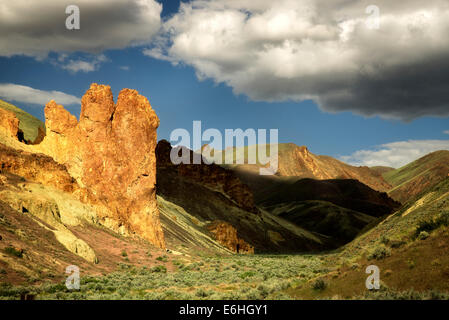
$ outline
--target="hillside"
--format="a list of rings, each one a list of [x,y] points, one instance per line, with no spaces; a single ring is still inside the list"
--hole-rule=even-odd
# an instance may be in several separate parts
[[[256,253],[270,253],[316,251],[330,248],[327,237],[301,228],[277,216],[265,211],[255,208],[251,193],[246,185],[240,182],[233,172],[214,164],[188,165],[173,165],[169,159],[171,148],[169,143],[163,140],[158,143],[156,151],[157,159],[157,195],[183,208],[200,221],[199,224],[210,224],[217,221],[225,221],[236,229],[239,237],[254,247]],[[193,152],[188,150],[191,158]]]
[[[45,127],[44,123],[40,120],[19,108],[13,105],[2,100],[0,100],[0,108],[13,112],[17,117],[20,121],[19,128],[23,131],[25,140],[32,141],[33,143],[38,136],[38,128],[41,128],[45,134]]]
[[[313,200],[307,200],[305,201],[296,201],[279,204],[264,208],[272,213],[292,222],[296,225],[308,230],[329,236],[335,243],[337,247],[352,240],[368,225],[380,220],[375,217],[353,210],[341,207],[327,201]]]
[[[295,201],[318,200],[327,201],[344,208],[358,211],[375,217],[379,217],[391,213],[393,209],[399,208],[400,204],[388,197],[386,193],[381,193],[370,188],[357,180],[343,179],[326,180],[302,179],[293,183],[284,185],[276,188],[271,195],[258,203],[264,207],[276,204]]]
[[[444,150],[431,153],[417,160],[398,169],[384,173],[383,176],[387,182],[391,184],[394,187],[388,192],[391,197],[401,202],[405,202],[415,198],[423,192],[436,185],[447,177],[449,173],[449,151]]]
[[[379,174],[383,175],[391,171],[395,170],[395,168],[384,166],[373,166],[375,167],[370,167],[371,170]]]
[[[353,239],[368,226],[380,221],[384,217],[400,207],[399,203],[388,197],[386,193],[381,193],[372,189],[358,181],[349,179],[335,180],[300,179],[294,182],[288,181],[282,183],[278,182],[273,185],[270,193],[266,192],[263,197],[257,198],[258,204],[261,208],[286,219],[305,229],[323,234],[331,238],[334,243],[340,245]]]
[[[298,146],[292,143],[284,143],[278,145],[278,158],[279,164],[276,176],[284,177],[311,178],[322,180],[331,179],[355,179],[369,186],[373,189],[380,191],[386,191],[390,189],[391,185],[385,181],[381,174],[376,170],[372,170],[367,167],[357,167],[349,165],[329,156],[317,155],[310,152],[306,146]],[[258,164],[236,164],[227,166],[234,170],[244,179],[251,180],[250,175],[257,174],[262,165]],[[248,150],[253,150],[257,155],[257,146],[251,146],[242,148],[233,148],[233,159],[241,159],[247,161]],[[244,181],[250,185],[250,181]]]
[[[421,196],[402,207],[383,221],[344,246],[334,253],[326,257],[327,265],[331,271],[305,284],[287,290],[288,294],[296,298],[307,299],[321,299],[325,298],[346,299],[447,299],[449,288],[449,257],[448,253],[449,247],[449,177],[445,179],[425,192]],[[370,265],[376,265],[380,271],[380,290],[367,291],[365,285],[366,277],[365,268]],[[319,282],[324,284],[325,289],[321,290],[314,289],[313,284]]]

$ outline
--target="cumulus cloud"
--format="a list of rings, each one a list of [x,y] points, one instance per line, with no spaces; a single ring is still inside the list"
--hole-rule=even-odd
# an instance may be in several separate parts
[[[2,1],[0,12],[0,56],[10,56],[21,54],[41,58],[45,58],[49,52],[87,52],[97,54],[107,49],[120,49],[128,46],[148,43],[160,28],[160,17],[162,5],[154,0],[105,0],[101,1],[81,0],[74,1],[80,10],[80,30],[67,30],[65,23],[69,15],[65,13],[66,7],[75,4],[70,0],[41,0],[37,1],[21,0],[13,1]],[[79,62],[72,62],[72,69],[77,69],[84,71],[90,68],[87,63]]]
[[[373,18],[365,9],[372,4],[372,0],[283,0],[279,1],[227,0],[194,0],[182,4],[178,13],[163,23],[162,32],[154,43],[144,50],[144,54],[155,58],[193,66],[199,78],[210,78],[231,86],[236,94],[247,94],[252,100],[274,101],[314,99],[323,110],[330,112],[348,111],[367,116],[379,115],[385,118],[409,120],[426,115],[449,116],[449,8],[449,3],[445,0],[407,0],[403,1],[379,0],[375,2],[380,10],[379,29],[371,29]]]
[[[32,87],[15,84],[7,83],[0,83],[0,97],[8,101],[13,101],[32,104],[43,105],[47,103],[51,100],[55,100],[59,104],[66,105],[81,104],[81,99],[75,96],[58,91],[46,91],[33,88]]]
[[[443,131],[444,134],[448,134],[449,136],[449,130],[447,130]]]
[[[74,73],[81,72],[85,73],[95,71],[99,68],[102,63],[109,61],[105,55],[102,54],[95,56],[89,60],[85,59],[76,59],[78,60],[69,59],[66,63],[64,59],[58,59],[56,65],[60,65],[62,68],[70,71]]]
[[[340,157],[341,160],[353,165],[360,166],[386,166],[395,168],[399,168],[432,152],[440,150],[449,150],[449,140],[412,140],[408,141],[402,141],[385,144],[371,150],[360,150],[348,156],[344,156]]]

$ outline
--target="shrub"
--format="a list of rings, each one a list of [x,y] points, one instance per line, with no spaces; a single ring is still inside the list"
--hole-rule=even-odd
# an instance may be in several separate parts
[[[387,248],[384,246],[378,246],[368,255],[367,259],[370,260],[374,259],[378,260],[381,260],[391,255],[391,251]]]
[[[260,294],[260,295],[263,299],[267,297],[269,293],[269,288],[268,290],[267,286],[261,284],[261,285],[257,286],[259,287],[257,288]]]
[[[247,271],[245,272],[240,274],[240,278],[244,279],[250,277],[252,277],[257,274],[253,271]]]
[[[351,265],[351,269],[353,270],[357,270],[360,266],[358,263],[354,263]]]
[[[413,236],[415,239],[418,238],[423,231],[429,233],[437,229],[442,226],[449,226],[449,211],[448,211],[440,213],[436,218],[430,218],[423,220],[420,221],[417,226]]]
[[[164,262],[167,262],[168,261],[168,257],[164,255],[165,256],[160,256],[156,258],[156,260]]]
[[[23,250],[21,249],[17,249],[11,246],[7,247],[4,250],[5,253],[16,257],[21,258],[23,257]]]
[[[387,237],[383,235],[380,239],[380,241],[381,243],[386,245],[389,244],[390,241],[388,237],[387,239]]]
[[[206,291],[202,288],[201,288],[197,290],[195,294],[197,297],[201,297],[204,298],[208,296],[209,295],[207,291]]]
[[[429,237],[429,233],[426,231],[421,231],[418,236],[419,241],[420,240],[424,240],[428,238]]]
[[[127,257],[128,255],[126,251],[124,249],[121,253],[121,254],[123,257]]]
[[[327,285],[325,281],[321,279],[316,280],[312,285],[312,288],[317,291],[322,291],[326,289]]]
[[[406,244],[406,242],[405,241],[397,240],[393,240],[389,242],[390,247],[393,248],[399,248]]]
[[[166,267],[164,266],[156,266],[150,269],[152,270],[150,271],[155,272],[166,273],[167,271]]]

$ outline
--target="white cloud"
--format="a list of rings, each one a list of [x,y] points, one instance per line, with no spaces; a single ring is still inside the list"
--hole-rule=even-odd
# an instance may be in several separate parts
[[[67,94],[63,92],[57,91],[47,91],[36,89],[26,86],[16,84],[6,83],[0,83],[0,97],[8,101],[13,101],[40,105],[44,105],[51,100],[55,100],[59,104],[66,105],[81,104],[81,99],[75,96]]]
[[[341,160],[356,166],[386,166],[395,168],[399,168],[432,152],[440,150],[449,150],[449,140],[410,140],[408,141],[402,141],[384,144],[372,150],[363,150],[357,151],[350,155],[340,157]]]
[[[156,58],[193,66],[199,78],[210,78],[231,86],[236,94],[245,94],[254,100],[274,101],[314,99],[322,109],[330,112],[349,111],[368,116],[379,115],[386,118],[398,118],[408,120],[425,115],[449,116],[449,7],[446,0],[406,0],[402,1],[380,0],[376,1],[381,13],[379,31],[367,28],[367,16],[365,9],[372,4],[372,0],[284,0],[278,1],[194,0],[180,5],[180,11],[163,24],[163,31],[153,45],[144,50],[144,54]]]
[[[130,69],[130,67],[128,66],[120,66],[119,68],[124,71],[129,71]]]
[[[443,131],[444,134],[448,134],[449,136],[449,130],[447,130]]]
[[[85,72],[85,73],[94,71],[98,70],[99,66],[103,63],[109,61],[105,55],[101,54],[102,55],[94,56],[90,61],[83,59],[74,60],[70,59],[67,63],[61,65],[62,68],[70,71],[74,73],[79,72]],[[58,59],[59,61],[62,59]],[[65,60],[64,58],[63,61]]]
[[[163,6],[154,0],[104,0],[100,1],[82,0],[74,1],[80,10],[80,30],[68,30],[65,25],[65,20],[69,15],[65,13],[66,6],[74,4],[72,0],[42,0],[36,1],[20,0],[2,1],[0,12],[0,56],[10,56],[21,54],[41,58],[45,58],[50,51],[69,53],[80,51],[97,54],[107,49],[119,49],[134,45],[149,43],[151,39],[158,31],[160,27],[160,16]],[[88,66],[84,64],[80,70],[88,70]]]

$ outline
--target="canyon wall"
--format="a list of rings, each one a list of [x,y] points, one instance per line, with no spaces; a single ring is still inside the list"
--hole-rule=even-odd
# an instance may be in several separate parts
[[[31,154],[42,153],[51,157],[59,164],[65,167],[78,186],[76,187],[78,196],[84,201],[102,205],[108,209],[103,211],[105,225],[131,233],[135,233],[158,247],[165,248],[165,243],[156,202],[156,163],[155,150],[157,142],[157,129],[160,121],[147,99],[134,90],[122,89],[115,104],[110,86],[93,84],[82,98],[80,120],[54,101],[50,101],[45,107],[46,135],[40,144],[34,145],[12,143],[10,138],[6,139],[8,146],[24,151],[15,163],[4,153],[4,159],[16,173],[32,179],[33,172],[22,172],[36,170],[28,165],[46,161],[42,157],[28,156],[27,151]],[[0,124],[9,135],[17,135],[18,119],[6,112]],[[45,177],[38,177],[37,182],[43,182]],[[67,182],[63,189],[68,192]]]

